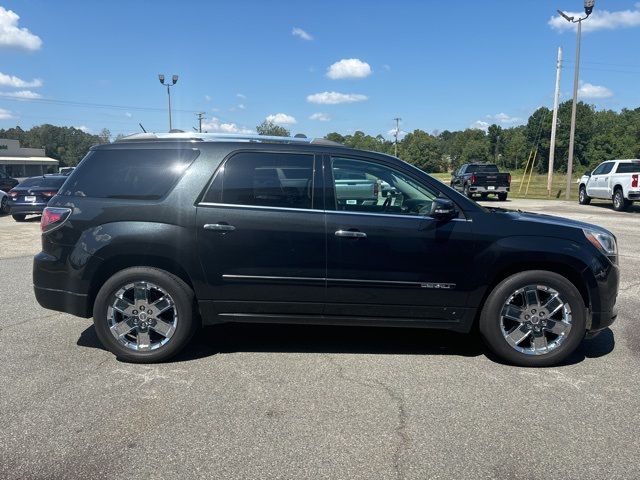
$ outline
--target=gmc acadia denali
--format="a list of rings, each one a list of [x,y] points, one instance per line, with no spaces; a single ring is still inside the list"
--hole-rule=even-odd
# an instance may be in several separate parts
[[[563,218],[482,207],[416,168],[388,155],[350,149],[325,140],[273,137],[173,133],[133,135],[115,143],[93,147],[49,203],[42,217],[42,251],[35,257],[33,275],[36,298],[43,307],[93,319],[99,340],[119,358],[133,362],[165,361],[185,347],[199,326],[227,322],[261,322],[422,327],[468,332],[476,325],[489,348],[508,363],[526,366],[545,366],[560,363],[588,336],[608,327],[615,319],[619,274],[616,238],[604,228]],[[368,189],[365,199],[360,188],[345,187],[344,179],[356,179]]]

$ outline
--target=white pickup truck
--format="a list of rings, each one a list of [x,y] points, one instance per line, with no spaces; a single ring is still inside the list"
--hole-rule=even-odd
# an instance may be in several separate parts
[[[613,206],[616,211],[625,211],[633,201],[640,201],[640,159],[629,159],[627,160],[611,160],[602,163],[592,171],[582,176],[579,182],[579,204],[588,205],[592,199],[605,199],[613,201]]]

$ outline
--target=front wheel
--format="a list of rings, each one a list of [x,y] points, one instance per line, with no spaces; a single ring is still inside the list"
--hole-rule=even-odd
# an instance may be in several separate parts
[[[517,273],[507,278],[495,287],[489,296],[482,310],[480,320],[480,330],[485,341],[491,350],[501,358],[511,364],[528,367],[542,367],[555,365],[566,359],[578,346],[584,337],[586,329],[586,312],[583,299],[576,287],[564,277],[554,272],[533,270]]]
[[[585,186],[581,186],[579,190],[579,204],[584,205],[589,205],[591,201],[591,199],[587,194],[586,188]]]
[[[187,284],[179,278],[163,270],[147,267],[133,267],[121,271],[113,275],[102,287],[98,293],[94,305],[94,323],[97,335],[104,346],[121,360],[137,363],[148,363],[164,361],[172,357],[184,348],[191,338],[197,326],[197,317],[193,292]]]
[[[625,211],[628,207],[630,202],[626,198],[625,200],[624,195],[622,189],[618,188],[614,191],[613,200],[613,204],[614,210],[619,211]]]
[[[9,210],[7,206],[7,196],[3,196],[1,200],[0,201],[0,213],[8,213],[9,211]]]

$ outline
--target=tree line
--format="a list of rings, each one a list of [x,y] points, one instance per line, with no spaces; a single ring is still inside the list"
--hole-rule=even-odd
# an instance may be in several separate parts
[[[495,124],[488,126],[486,131],[479,129],[468,129],[457,131],[428,132],[418,129],[404,135],[398,142],[398,156],[428,172],[446,172],[470,161],[494,162],[506,170],[523,168],[528,158],[536,151],[536,170],[541,173],[547,171],[548,166],[552,111],[545,107],[540,107],[530,116],[525,124],[508,128]],[[575,140],[574,171],[581,173],[605,160],[617,158],[640,158],[640,108],[616,110],[596,110],[594,106],[579,101],[577,108],[577,116]],[[45,148],[46,155],[60,161],[62,166],[74,166],[82,159],[92,145],[109,142],[112,134],[105,128],[98,136],[73,127],[65,127],[43,124],[27,130],[18,127],[0,130],[0,138],[18,139],[23,147]],[[328,133],[325,138],[355,148],[385,153],[393,155],[395,150],[394,142],[379,134],[374,136],[361,131],[345,135],[335,132]],[[571,102],[567,101],[559,106],[554,168],[559,171],[566,171],[568,154]],[[264,135],[289,136],[290,132],[284,127],[266,121],[256,127],[258,133]]]

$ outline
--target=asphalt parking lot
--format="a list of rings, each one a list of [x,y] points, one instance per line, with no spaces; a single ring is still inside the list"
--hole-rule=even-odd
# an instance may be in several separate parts
[[[625,213],[615,213],[607,203],[586,206],[556,201],[510,201],[491,204],[571,217],[607,227],[618,236],[622,274],[618,322],[599,336],[584,343],[565,365],[547,369],[524,369],[504,365],[489,357],[477,337],[425,330],[284,326],[220,326],[202,330],[188,351],[171,363],[144,366],[121,363],[99,345],[91,321],[42,309],[36,304],[31,285],[31,258],[39,249],[38,221],[17,224],[7,215],[0,219],[0,479],[61,478],[157,479],[216,478],[328,478],[349,479],[540,478],[615,479],[637,478],[640,454],[640,327],[640,205]]]

